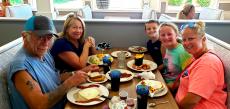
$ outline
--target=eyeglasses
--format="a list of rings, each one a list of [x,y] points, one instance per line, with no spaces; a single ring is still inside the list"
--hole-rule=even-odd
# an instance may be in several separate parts
[[[52,34],[48,34],[46,35],[40,36],[36,36],[39,41],[51,40],[54,35]]]

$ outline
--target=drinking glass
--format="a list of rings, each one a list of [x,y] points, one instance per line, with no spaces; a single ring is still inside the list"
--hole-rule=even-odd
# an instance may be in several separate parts
[[[110,72],[111,84],[111,90],[114,91],[119,91],[120,81],[121,72],[117,70],[113,70]]]
[[[118,68],[122,68],[121,69],[125,68],[125,63],[126,65],[125,61],[126,63],[126,57],[125,52],[121,51],[117,53],[118,59]]]
[[[144,85],[138,85],[136,89],[137,97],[137,109],[147,109],[147,105],[148,99],[149,90],[148,86]]]

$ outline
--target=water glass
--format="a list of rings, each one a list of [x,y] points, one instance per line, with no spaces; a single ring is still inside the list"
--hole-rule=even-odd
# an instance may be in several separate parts
[[[125,68],[126,61],[126,57],[125,52],[121,51],[117,53],[118,59],[118,68],[122,68],[121,69]]]

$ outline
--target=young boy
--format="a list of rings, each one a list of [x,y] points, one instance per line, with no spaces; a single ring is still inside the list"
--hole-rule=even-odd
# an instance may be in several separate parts
[[[157,30],[159,26],[159,22],[155,20],[149,20],[149,21],[145,23],[145,31],[146,35],[150,38],[149,39],[147,43],[147,48],[149,53],[154,61],[158,66],[158,70],[159,69],[161,70],[163,67],[162,54],[164,54],[164,48],[162,48],[161,43],[160,39],[159,41],[159,36]]]

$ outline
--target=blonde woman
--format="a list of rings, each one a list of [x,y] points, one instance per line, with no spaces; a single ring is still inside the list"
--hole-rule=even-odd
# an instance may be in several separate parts
[[[190,4],[186,4],[183,8],[183,10],[181,10],[178,14],[178,19],[194,19],[195,17],[195,9],[194,5]]]
[[[223,90],[224,86],[224,70],[223,65],[220,59],[213,53],[207,48],[206,41],[207,40],[205,36],[205,24],[202,22],[196,22],[198,23],[191,24],[191,23],[185,26],[185,28],[182,32],[183,45],[186,51],[190,53],[194,58],[193,62],[185,69],[180,78],[180,83],[178,91],[176,95],[176,100],[180,108],[187,109],[226,109],[226,107],[225,103],[227,95],[225,91]]]
[[[63,72],[68,71],[72,71],[80,69],[86,66],[87,62],[87,59],[90,54],[94,54],[96,50],[95,47],[95,41],[93,37],[89,36],[88,38],[84,38],[85,32],[85,24],[83,20],[80,17],[73,14],[72,14],[68,16],[64,23],[64,27],[62,32],[59,34],[60,38],[59,38],[55,41],[51,50],[51,54],[54,58],[56,67]]]

